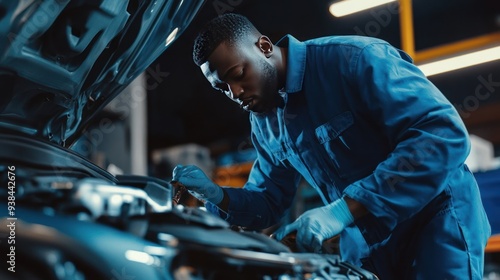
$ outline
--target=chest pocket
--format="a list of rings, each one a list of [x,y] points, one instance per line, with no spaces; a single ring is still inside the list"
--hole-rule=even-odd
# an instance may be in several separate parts
[[[353,115],[349,110],[334,117],[324,124],[315,129],[316,138],[326,151],[326,154],[332,162],[339,176],[344,179],[359,179],[369,174],[375,168],[375,164],[369,156],[370,152],[366,150],[371,146],[367,143],[370,139],[355,127]]]

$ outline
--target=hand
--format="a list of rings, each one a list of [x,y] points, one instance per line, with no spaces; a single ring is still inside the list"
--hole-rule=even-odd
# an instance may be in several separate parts
[[[202,170],[196,166],[192,165],[185,166],[177,165],[173,171],[172,181],[177,182],[183,185],[197,198],[201,200],[207,200],[215,204],[219,204],[222,200],[224,196],[224,193],[220,187],[208,178],[206,174]]]
[[[343,198],[341,198],[328,205],[310,210],[305,212],[295,221],[289,225],[283,226],[276,231],[275,235],[277,240],[280,240],[292,232],[296,231],[296,243],[298,249],[303,252],[310,251],[317,253],[321,253],[323,241],[332,237],[338,234],[346,227],[354,221],[354,218],[350,212],[346,202]]]

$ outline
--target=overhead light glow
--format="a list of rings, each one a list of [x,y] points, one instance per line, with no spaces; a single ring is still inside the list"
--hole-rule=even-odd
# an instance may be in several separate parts
[[[388,3],[396,1],[397,0],[345,0],[339,1],[334,3],[330,5],[329,10],[332,15],[336,17],[340,17],[361,11],[368,9]]]
[[[453,57],[444,59],[438,61],[426,63],[418,66],[421,70],[426,76],[430,76],[435,75],[446,72],[464,68],[500,59],[500,46],[497,46],[486,49]]]

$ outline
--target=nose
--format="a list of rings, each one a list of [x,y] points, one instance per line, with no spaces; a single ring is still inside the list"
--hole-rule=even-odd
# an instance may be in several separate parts
[[[239,99],[239,98],[243,93],[244,92],[243,87],[237,84],[229,84],[229,90],[231,95],[230,98],[234,100]]]

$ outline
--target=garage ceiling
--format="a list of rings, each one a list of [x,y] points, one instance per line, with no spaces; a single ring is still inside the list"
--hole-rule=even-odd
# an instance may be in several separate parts
[[[197,31],[210,19],[221,13],[230,12],[240,13],[248,17],[260,31],[276,41],[286,34],[291,34],[302,40],[321,36],[354,34],[371,36],[383,39],[397,47],[401,47],[397,3],[388,4],[355,14],[340,18],[334,18],[327,10],[332,1],[317,0],[313,1],[293,0],[266,1],[260,0],[208,0],[197,18],[187,31],[152,65],[150,70],[154,72],[161,71],[161,78],[148,83],[149,121],[149,142],[150,150],[183,143],[193,142],[214,147],[222,143],[228,147],[241,145],[249,135],[248,116],[235,104],[211,88],[191,59],[192,43]],[[417,51],[478,36],[500,31],[500,2],[492,0],[420,0],[413,3],[415,46]],[[430,77],[431,80],[459,110],[470,132],[494,142],[500,148],[500,60],[482,65]]]

